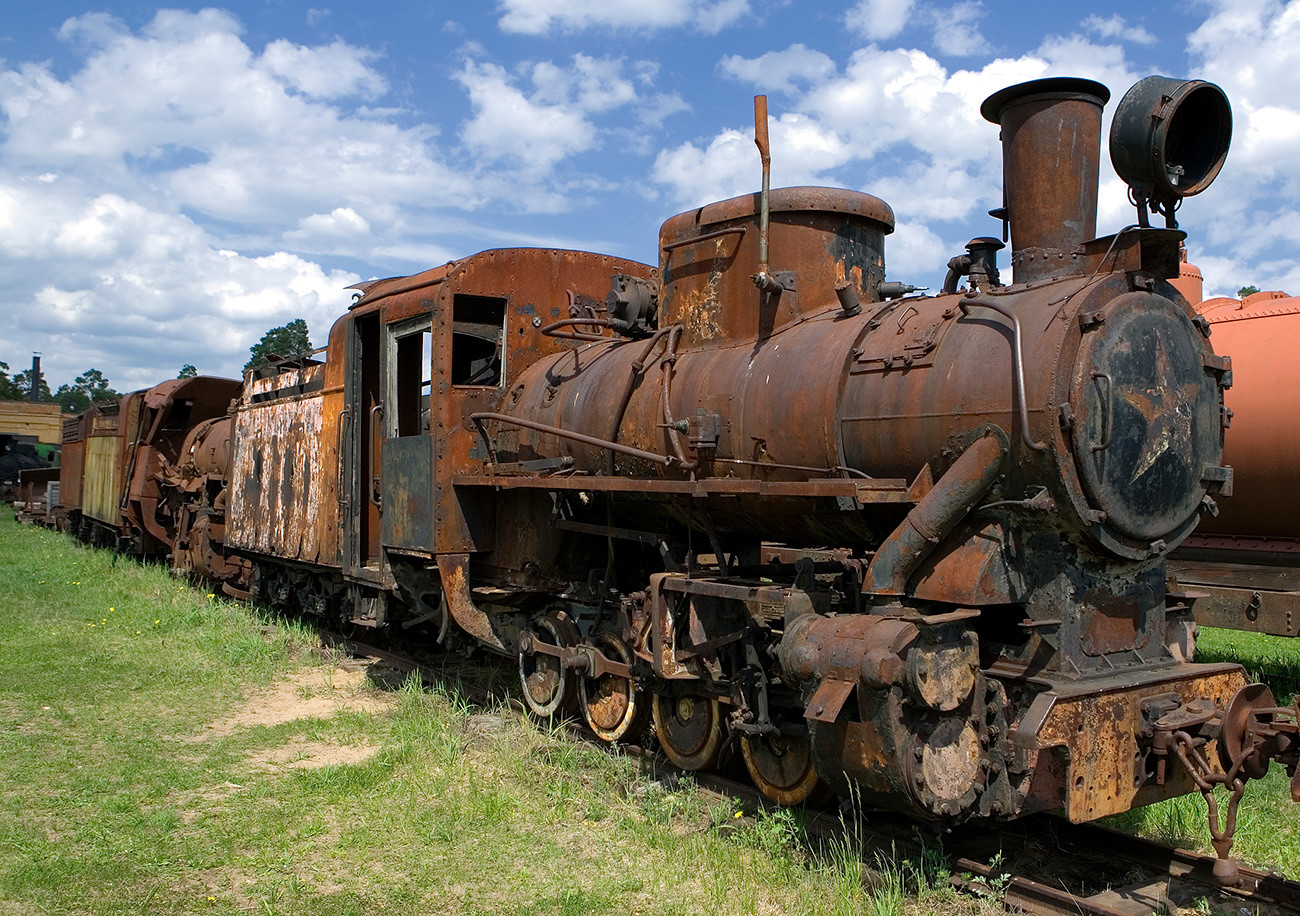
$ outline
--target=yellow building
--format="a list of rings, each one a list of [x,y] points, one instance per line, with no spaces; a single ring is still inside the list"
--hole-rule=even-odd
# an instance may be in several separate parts
[[[15,435],[37,436],[40,443],[59,444],[62,440],[62,416],[59,404],[33,403],[25,401],[0,401],[0,432]]]

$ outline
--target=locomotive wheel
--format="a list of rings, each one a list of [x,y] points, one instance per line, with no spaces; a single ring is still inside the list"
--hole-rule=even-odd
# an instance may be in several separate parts
[[[805,801],[819,788],[820,781],[813,765],[810,744],[807,738],[791,737],[780,733],[761,736],[744,736],[741,741],[742,751],[747,770],[756,786],[764,796],[781,805],[794,805]]]
[[[686,770],[697,770],[714,766],[724,737],[720,704],[716,698],[690,695],[672,697],[655,694],[653,700],[653,713],[655,732],[666,755],[674,765]]]
[[[632,679],[610,674],[582,677],[582,688],[579,693],[583,715],[588,726],[602,739],[608,742],[618,741],[638,728],[644,721],[644,698]],[[607,657],[630,666],[633,660],[631,652],[622,640],[612,634],[603,633],[594,637],[591,643]]]
[[[531,654],[521,653],[519,657],[519,671],[525,704],[534,716],[545,719],[571,712],[576,708],[576,680],[572,671],[566,670],[556,656],[539,652]],[[559,648],[570,647],[578,642],[579,636],[576,626],[567,615],[556,612],[547,614],[535,619],[530,630],[534,641]]]

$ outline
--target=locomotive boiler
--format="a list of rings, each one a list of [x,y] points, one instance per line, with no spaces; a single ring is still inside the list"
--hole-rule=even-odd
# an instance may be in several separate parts
[[[1135,226],[1094,239],[1104,86],[1085,79],[1043,79],[995,92],[980,109],[1002,132],[1005,206],[993,212],[1010,232],[1012,283],[1002,282],[999,238],[977,238],[951,260],[938,296],[884,278],[893,210],[871,194],[824,188],[769,189],[766,102],[755,105],[764,190],[688,211],[662,224],[657,266],[585,252],[520,249],[485,251],[415,275],[365,283],[321,350],[248,375],[230,415],[191,426],[177,457],[157,474],[179,501],[173,556],[178,567],[215,574],[226,590],[363,626],[426,634],[448,648],[481,647],[516,659],[524,702],[539,717],[577,714],[605,741],[633,740],[648,727],[669,759],[691,771],[739,754],[758,788],[777,802],[798,804],[826,788],[944,823],[1057,810],[1080,822],[1196,790],[1208,798],[1221,880],[1233,882],[1232,823],[1246,783],[1277,761],[1296,778],[1298,706],[1282,707],[1237,665],[1194,663],[1193,594],[1167,587],[1166,557],[1233,486],[1222,456],[1230,362],[1210,348],[1208,328],[1169,281],[1179,273],[1178,203],[1210,184],[1225,159],[1232,116],[1218,86],[1150,77],[1126,93],[1113,120],[1110,154],[1139,209]],[[1220,785],[1229,794],[1223,827],[1213,800]]]

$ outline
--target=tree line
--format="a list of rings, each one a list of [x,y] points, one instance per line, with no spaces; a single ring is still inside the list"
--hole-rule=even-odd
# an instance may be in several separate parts
[[[116,401],[121,395],[98,368],[89,368],[70,383],[64,383],[52,392],[42,372],[38,381],[37,400],[43,403],[58,403],[64,413],[81,413],[93,404]],[[250,357],[243,370],[266,364],[276,358],[302,354],[313,350],[305,320],[298,318],[285,325],[268,330],[257,344],[250,348]],[[30,369],[11,374],[9,364],[0,361],[0,400],[15,401],[30,401],[32,382]],[[180,368],[177,378],[194,378],[199,374],[195,365],[187,363]]]

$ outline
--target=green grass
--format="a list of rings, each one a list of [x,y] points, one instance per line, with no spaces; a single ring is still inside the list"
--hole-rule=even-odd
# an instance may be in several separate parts
[[[1201,628],[1198,636],[1196,660],[1210,662],[1229,661],[1243,664],[1253,680],[1261,680],[1269,685],[1280,703],[1287,704],[1300,690],[1300,639],[1295,638],[1212,628]]]
[[[644,777],[634,761],[535,726],[506,709],[473,709],[449,689],[352,687],[309,630],[189,587],[158,569],[74,545],[56,533],[20,527],[0,517],[0,774],[0,914],[252,913],[263,914],[760,914],[994,913],[993,906],[962,900],[919,865],[890,858],[867,870],[849,843],[824,849],[804,835],[797,811],[738,814],[685,785],[671,790]],[[333,766],[305,767],[320,750],[361,752]],[[267,718],[267,710],[300,702],[305,714]]]
[[[1232,854],[1248,865],[1276,872],[1290,878],[1300,877],[1300,821],[1297,817],[1297,809],[1290,799],[1289,779],[1281,768],[1274,766],[1264,779],[1248,782],[1239,810],[1236,836]],[[1111,827],[1151,838],[1163,843],[1212,855],[1205,802],[1198,793],[1155,804],[1106,819],[1105,823]],[[1226,792],[1219,790],[1218,797],[1221,814],[1226,807]]]
[[[806,836],[799,811],[741,812],[683,785],[671,789],[644,777],[635,761],[538,727],[506,709],[473,709],[453,686],[431,690],[409,681],[390,689],[352,684],[308,628],[220,599],[169,577],[166,571],[77,546],[53,532],[20,527],[0,516],[0,774],[0,915],[53,913],[462,914],[827,914],[994,913],[994,902],[954,897],[938,854],[914,860],[868,854],[850,840],[825,845]],[[1285,780],[1278,774],[1249,788],[1237,848],[1251,863],[1285,865],[1300,860]],[[1201,801],[1197,796],[1127,815],[1129,828],[1207,849]],[[301,702],[301,715],[264,718],[267,709]],[[310,766],[323,749],[339,753],[333,765]]]

